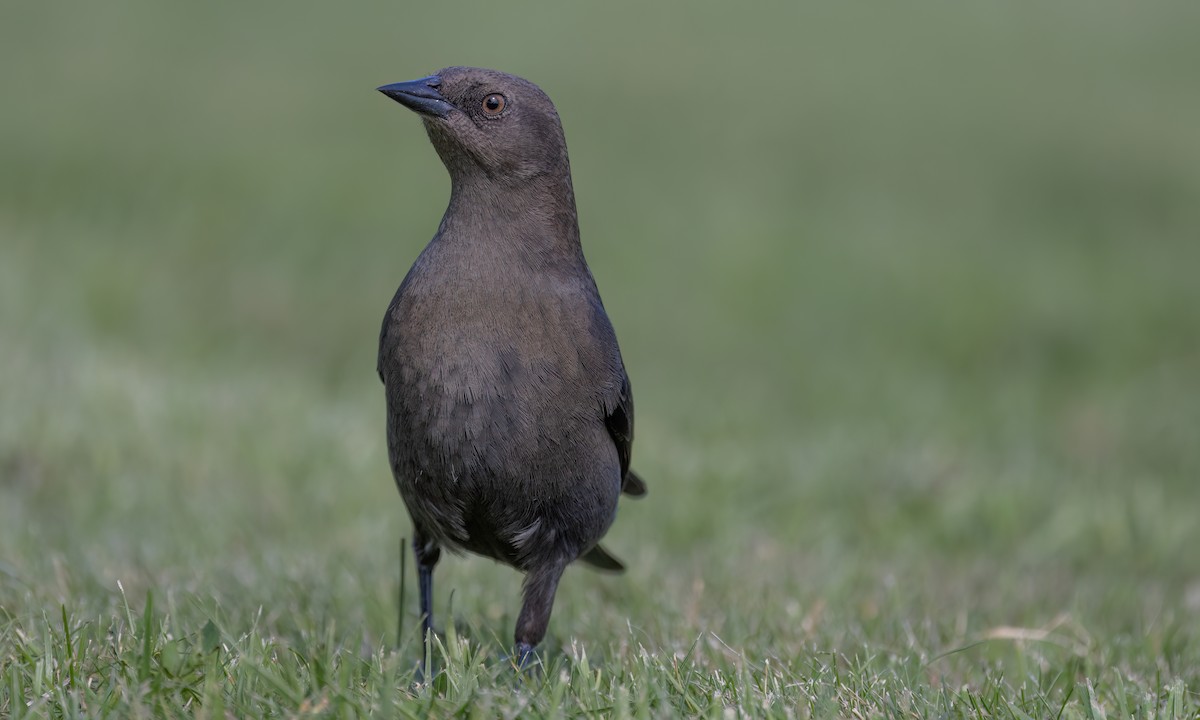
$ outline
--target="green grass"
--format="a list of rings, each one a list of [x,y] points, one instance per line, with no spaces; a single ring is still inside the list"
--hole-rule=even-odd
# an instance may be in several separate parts
[[[769,7],[698,3],[456,8],[318,4],[28,4],[0,9],[0,659],[0,717],[351,716],[1184,718],[1200,716],[1200,101],[1196,88],[1198,6],[1190,3],[930,3]],[[572,568],[561,587],[540,673],[520,679],[505,660],[521,587],[518,574],[476,558],[447,558],[437,570],[440,676],[415,683],[419,643],[412,577],[397,646],[398,545],[411,532],[387,468],[374,349],[383,308],[442,212],[449,184],[416,120],[372,89],[456,63],[490,65],[530,77],[557,101],[570,140],[585,248],[619,334],[638,398],[635,464],[652,489],[645,501],[625,503],[607,543],[631,568],[617,579]]]

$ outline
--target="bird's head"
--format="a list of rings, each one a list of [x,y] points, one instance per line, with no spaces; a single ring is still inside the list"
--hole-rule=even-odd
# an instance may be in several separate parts
[[[537,86],[521,78],[494,70],[466,67],[448,67],[429,77],[382,86],[379,91],[420,115],[433,145],[454,179],[463,180],[484,176],[493,183],[519,184],[541,176],[569,173],[565,140],[558,115],[552,102]]]

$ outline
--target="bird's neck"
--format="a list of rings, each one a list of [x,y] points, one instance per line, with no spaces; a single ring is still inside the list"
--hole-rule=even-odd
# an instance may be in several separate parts
[[[573,261],[582,258],[575,201],[570,177],[568,173],[563,176],[540,176],[526,181],[515,187],[501,185],[487,178],[453,178],[450,201],[443,220],[443,233],[450,232],[453,237],[479,239],[500,251],[508,245],[517,252],[536,255],[543,260]]]

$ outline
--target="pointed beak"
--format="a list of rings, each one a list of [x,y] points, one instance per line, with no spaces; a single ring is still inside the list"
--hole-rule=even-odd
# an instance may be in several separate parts
[[[378,88],[380,92],[419,114],[437,117],[446,117],[455,107],[439,93],[438,89],[441,85],[441,78],[437,76],[430,76],[416,80],[385,85]]]

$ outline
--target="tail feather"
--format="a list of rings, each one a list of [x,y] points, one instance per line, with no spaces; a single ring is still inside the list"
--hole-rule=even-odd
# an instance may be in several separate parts
[[[632,497],[641,497],[647,495],[647,487],[644,481],[633,471],[629,470],[624,477],[622,487],[622,492]]]
[[[613,556],[600,545],[597,545],[579,558],[585,563],[598,570],[619,573],[624,571],[625,567],[622,562]]]

